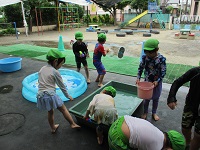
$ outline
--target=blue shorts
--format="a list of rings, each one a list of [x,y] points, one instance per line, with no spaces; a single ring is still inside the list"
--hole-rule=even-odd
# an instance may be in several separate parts
[[[96,68],[99,75],[105,75],[106,73],[106,71],[104,65],[103,66],[102,62],[93,62],[93,63]]]
[[[50,92],[44,91],[45,92],[38,93],[37,96],[37,107],[40,109],[50,111],[51,109],[55,109],[62,106],[63,104],[63,102],[58,95],[54,92]]]

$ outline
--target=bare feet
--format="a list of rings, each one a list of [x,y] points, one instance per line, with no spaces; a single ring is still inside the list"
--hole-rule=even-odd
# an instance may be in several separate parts
[[[101,137],[97,137],[98,144],[101,145],[103,142],[103,136],[99,136]]]
[[[71,123],[71,128],[74,129],[80,129],[81,127],[75,123],[73,123],[72,125]]]
[[[104,85],[102,84],[98,84],[98,87],[102,87]]]
[[[57,125],[54,125],[54,129],[51,130],[51,133],[54,134],[55,134],[59,126],[59,124],[55,124]]]
[[[158,121],[160,119],[158,115],[156,114],[152,114],[152,119],[153,117],[154,121]]]
[[[141,118],[146,120],[147,118],[147,113],[144,113],[141,117]]]
[[[87,79],[87,84],[90,84],[91,83],[90,79]]]

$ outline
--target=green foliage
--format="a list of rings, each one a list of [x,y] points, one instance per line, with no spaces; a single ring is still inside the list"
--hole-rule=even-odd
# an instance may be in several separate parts
[[[173,7],[172,6],[168,6],[167,8],[166,6],[166,13],[170,14],[173,9]]]
[[[6,22],[16,22],[17,27],[22,27],[23,25],[23,19],[22,17],[21,6],[19,2],[18,4],[10,5],[4,7],[5,16],[6,20]]]
[[[132,0],[130,4],[131,8],[138,10],[138,9],[143,11],[148,9],[148,0]]]
[[[94,15],[93,19],[92,19],[94,23],[97,23],[98,21],[97,17],[95,16]]]
[[[110,23],[110,16],[108,14],[104,14],[103,16],[104,20],[104,23],[108,23],[106,24]]]
[[[15,29],[13,28],[7,28],[7,29],[2,31],[1,34],[15,34]]]
[[[84,15],[83,18],[84,23],[91,22],[91,16],[89,15]]]
[[[99,23],[105,23],[104,17],[101,15],[97,16],[99,17]]]

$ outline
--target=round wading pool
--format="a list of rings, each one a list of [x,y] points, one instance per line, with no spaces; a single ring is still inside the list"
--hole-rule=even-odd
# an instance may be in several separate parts
[[[63,79],[63,81],[70,96],[71,96],[74,98],[76,98],[85,92],[87,88],[87,84],[85,78],[82,74],[72,70],[66,69],[59,69],[59,71]],[[24,79],[22,82],[23,87],[22,88],[22,94],[24,98],[32,102],[37,102],[36,96],[38,91],[38,72],[30,75],[25,78]],[[64,96],[64,95],[58,86],[56,86],[56,92],[64,102],[70,100]]]

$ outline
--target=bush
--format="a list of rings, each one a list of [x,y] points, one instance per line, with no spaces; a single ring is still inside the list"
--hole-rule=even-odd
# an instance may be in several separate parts
[[[97,17],[95,15],[93,19],[92,19],[94,23],[97,23],[98,21]]]
[[[2,31],[1,34],[15,34],[15,29],[13,28],[9,28],[7,29]]]

